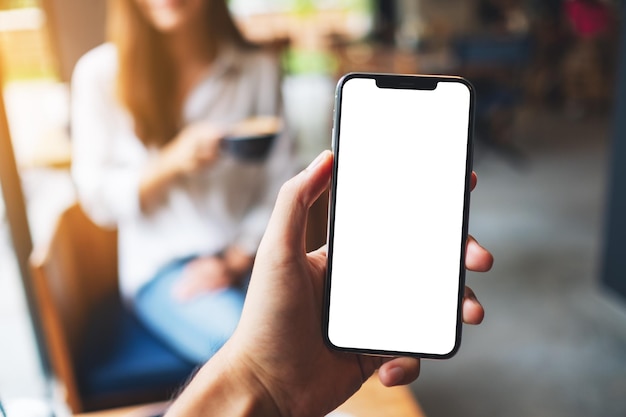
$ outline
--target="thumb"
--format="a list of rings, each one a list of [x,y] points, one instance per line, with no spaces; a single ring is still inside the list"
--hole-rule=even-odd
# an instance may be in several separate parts
[[[281,188],[261,246],[270,245],[270,250],[278,248],[285,248],[289,250],[296,250],[304,255],[305,247],[305,237],[308,211],[311,206],[328,186],[331,177],[333,154],[326,149],[304,170],[286,182]]]

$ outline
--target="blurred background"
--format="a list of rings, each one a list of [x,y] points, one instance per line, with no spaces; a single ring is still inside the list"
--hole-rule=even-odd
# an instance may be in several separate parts
[[[323,149],[330,147],[334,85],[341,75],[350,71],[451,74],[466,76],[476,87],[477,95],[474,167],[480,182],[472,197],[470,232],[495,255],[495,266],[490,274],[468,274],[467,281],[485,305],[487,316],[481,327],[465,328],[462,351],[452,361],[424,361],[420,379],[410,387],[428,416],[626,416],[626,221],[626,33],[622,27],[625,6],[619,1],[533,0],[230,0],[229,5],[248,39],[278,49],[284,70],[283,92],[287,117],[296,134],[298,158],[303,166]],[[0,156],[4,201],[0,200],[0,400],[46,399],[51,391],[40,358],[43,352],[29,288],[27,259],[31,250],[48,242],[56,216],[76,199],[69,173],[71,157],[68,81],[77,57],[104,40],[105,0],[0,0],[0,58],[8,131],[0,131],[4,142]],[[11,142],[20,179],[9,174],[12,163],[6,144]]]

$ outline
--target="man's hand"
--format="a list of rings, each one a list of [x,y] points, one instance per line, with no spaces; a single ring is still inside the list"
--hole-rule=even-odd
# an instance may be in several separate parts
[[[322,248],[309,254],[305,252],[305,234],[308,209],[328,186],[331,174],[333,155],[327,151],[322,154],[305,170],[282,186],[269,226],[258,251],[241,320],[233,336],[222,349],[203,369],[171,409],[170,416],[200,415],[207,411],[209,415],[240,416],[246,415],[303,416],[322,416],[336,408],[358,390],[364,381],[378,368],[380,381],[387,386],[407,384],[419,377],[420,360],[412,358],[388,358],[342,353],[330,350],[323,342],[321,325],[324,281],[326,270],[326,249]],[[489,271],[493,260],[491,254],[470,237],[467,246],[467,268],[477,271]],[[463,302],[463,318],[466,323],[477,324],[482,321],[484,310],[468,287]]]

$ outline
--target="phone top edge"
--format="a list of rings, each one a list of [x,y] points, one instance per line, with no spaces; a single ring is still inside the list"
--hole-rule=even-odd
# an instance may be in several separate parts
[[[378,77],[419,78],[428,78],[437,79],[443,81],[457,81],[468,85],[473,89],[471,82],[462,76],[441,74],[417,74],[401,73],[367,72],[360,72],[357,71],[353,72],[349,72],[340,77],[337,84],[341,84],[351,79],[356,78],[374,79]]]
[[[420,90],[435,90],[439,82],[449,83],[454,82],[462,84],[468,88],[471,97],[475,97],[475,88],[469,80],[461,76],[455,75],[425,74],[387,73],[365,72],[350,72],[345,74],[337,81],[335,94],[336,98],[340,93],[343,86],[349,81],[353,79],[369,79],[374,80],[379,88],[417,89]],[[428,83],[426,84],[418,83],[416,80],[421,80]],[[435,84],[428,84],[429,81]]]

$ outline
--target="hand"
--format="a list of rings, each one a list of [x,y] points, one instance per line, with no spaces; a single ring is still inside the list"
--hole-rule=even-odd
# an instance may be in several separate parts
[[[185,267],[183,273],[173,287],[173,297],[181,302],[187,301],[200,294],[229,287],[233,284],[233,277],[229,272],[224,260],[218,257],[210,256],[212,257],[199,257],[189,262]]]
[[[227,268],[231,274],[239,280],[249,275],[254,261],[254,256],[252,256],[237,246],[230,246],[224,253],[223,258]]]
[[[380,381],[387,386],[406,384],[416,379],[419,373],[419,360],[412,358],[386,358],[336,352],[326,347],[321,336],[321,324],[324,280],[326,269],[326,249],[322,248],[309,254],[305,254],[305,229],[308,209],[328,185],[332,166],[332,154],[326,151],[308,168],[286,183],[281,190],[269,225],[258,252],[240,324],[229,342],[209,361],[170,409],[170,416],[200,415],[204,412],[213,415],[321,416],[336,408],[358,390],[364,381],[378,368]],[[467,245],[467,268],[478,271],[490,270],[492,255],[470,238]],[[466,288],[463,304],[463,318],[466,323],[477,324],[482,321],[484,310],[470,289]]]
[[[223,135],[216,127],[208,123],[202,122],[189,125],[185,128],[167,145],[163,148],[162,155],[162,159],[167,167],[176,173],[185,176],[191,175],[213,164],[217,159],[219,155],[219,147],[220,141]]]
[[[219,145],[222,135],[217,128],[207,123],[198,123],[187,126],[174,139],[161,149],[159,156],[150,162],[145,168],[140,179],[139,190],[139,199],[141,211],[145,214],[149,214],[162,203],[171,185],[176,182],[179,178],[191,176],[199,171],[208,167],[215,162],[219,155]]]

